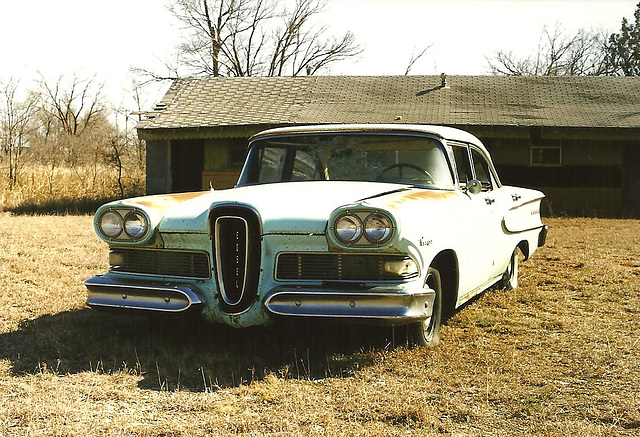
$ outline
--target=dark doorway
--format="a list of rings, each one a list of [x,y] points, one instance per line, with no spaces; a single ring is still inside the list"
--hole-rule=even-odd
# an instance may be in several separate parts
[[[203,140],[176,140],[171,142],[171,162],[172,192],[202,191],[202,174],[204,162]]]

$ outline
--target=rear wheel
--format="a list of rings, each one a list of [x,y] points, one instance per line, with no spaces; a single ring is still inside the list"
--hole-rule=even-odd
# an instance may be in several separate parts
[[[440,273],[435,268],[429,268],[427,274],[427,278],[425,282],[425,286],[435,290],[435,297],[431,316],[427,319],[423,321],[414,323],[409,325],[409,337],[412,345],[420,346],[433,347],[437,345],[439,341],[439,333],[442,320],[442,287]]]
[[[513,252],[509,263],[504,273],[500,282],[500,288],[507,290],[512,290],[517,288],[518,284],[518,270],[519,260],[518,249],[516,248]]]

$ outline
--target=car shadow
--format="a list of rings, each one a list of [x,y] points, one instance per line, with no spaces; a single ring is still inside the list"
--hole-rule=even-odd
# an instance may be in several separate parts
[[[139,386],[146,389],[163,390],[185,389],[194,390],[214,390],[220,387],[231,387],[259,380],[272,373],[285,378],[312,379],[349,376],[359,369],[371,365],[379,351],[406,345],[406,329],[315,321],[280,321],[270,326],[236,329],[221,325],[210,325],[196,317],[154,316],[114,313],[83,309],[23,321],[16,330],[0,335],[0,359],[10,360],[12,374],[17,375],[50,372],[61,374],[88,372],[106,373],[127,372],[140,377]]]

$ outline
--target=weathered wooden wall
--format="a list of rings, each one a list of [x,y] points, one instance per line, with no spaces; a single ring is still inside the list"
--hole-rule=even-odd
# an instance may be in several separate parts
[[[613,129],[609,130],[507,127],[481,127],[461,126],[480,137],[490,151],[503,183],[540,189],[546,193],[548,210],[555,215],[586,216],[640,216],[640,138],[635,138],[634,134]],[[237,180],[246,151],[247,137],[234,136],[234,138],[208,137],[185,140],[147,140],[147,193],[151,194],[175,191],[207,189],[211,186],[217,189],[231,188]],[[561,165],[542,166],[531,164],[531,146],[557,146],[561,148],[562,158]],[[194,173],[183,176],[182,171]],[[189,152],[199,148],[198,153]]]

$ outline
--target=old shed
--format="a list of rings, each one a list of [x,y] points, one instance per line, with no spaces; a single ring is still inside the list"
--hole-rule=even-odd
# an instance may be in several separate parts
[[[138,126],[139,136],[147,143],[147,192],[151,194],[206,189],[211,185],[218,189],[232,187],[240,171],[249,137],[266,128],[291,125],[333,123],[408,123],[448,125],[468,130],[480,138],[490,150],[503,183],[542,189],[548,196],[548,206],[553,214],[618,216],[627,215],[640,216],[640,77],[404,76],[309,76],[301,77],[194,78],[176,80],[153,110],[148,112]]]

